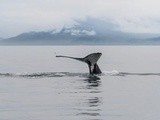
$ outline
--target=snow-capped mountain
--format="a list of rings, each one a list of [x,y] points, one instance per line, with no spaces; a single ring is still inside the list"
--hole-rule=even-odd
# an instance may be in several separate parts
[[[76,21],[77,23],[76,25],[68,26],[64,26],[61,30],[57,31],[58,30],[54,29],[50,31],[44,32],[45,31],[39,32],[32,32],[24,33],[14,37],[2,40],[0,43],[0,44],[13,45],[75,45],[79,44],[84,45],[107,45],[134,44],[141,44],[145,43],[144,38],[151,37],[151,35],[147,34],[137,34],[125,33],[120,31],[117,25],[116,25],[111,22],[107,22],[102,20],[92,19],[94,18],[89,18],[85,21]]]

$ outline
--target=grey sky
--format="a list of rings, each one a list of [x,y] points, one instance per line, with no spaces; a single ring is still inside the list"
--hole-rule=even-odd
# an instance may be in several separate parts
[[[55,28],[60,29],[62,26],[75,24],[74,19],[78,19],[85,20],[88,16],[96,18],[105,20],[107,21],[108,19],[119,26],[121,30],[126,32],[143,33],[160,33],[160,5],[160,0],[0,0],[0,37],[10,37],[24,32],[35,31],[44,31],[51,30]]]

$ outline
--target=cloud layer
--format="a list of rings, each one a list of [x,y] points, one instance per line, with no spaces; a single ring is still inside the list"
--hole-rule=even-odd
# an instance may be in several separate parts
[[[92,17],[106,21],[111,21],[118,26],[120,30],[127,32],[142,33],[159,33],[160,29],[160,1],[158,0],[28,0],[24,1],[20,0],[1,0],[0,7],[0,37],[8,37],[13,36],[19,34],[23,32],[34,31],[38,31],[51,30],[55,28],[59,29],[65,25],[71,25],[76,24],[75,20],[79,19],[85,21],[87,17]]]

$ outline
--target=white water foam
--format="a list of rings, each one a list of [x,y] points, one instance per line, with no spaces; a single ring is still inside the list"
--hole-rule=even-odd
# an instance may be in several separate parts
[[[120,72],[116,70],[111,70],[113,71],[103,71],[102,74],[106,75],[115,76],[120,74]]]

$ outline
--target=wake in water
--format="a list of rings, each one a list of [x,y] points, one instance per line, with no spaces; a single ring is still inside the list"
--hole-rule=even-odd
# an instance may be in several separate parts
[[[0,73],[0,77],[17,77],[32,78],[36,78],[51,77],[89,77],[91,76],[87,73],[76,73],[62,72],[40,72],[36,73]]]
[[[104,71],[103,73],[104,75],[117,76],[124,76],[131,75],[144,76],[151,76],[155,75],[156,76],[160,76],[160,73],[135,73],[123,72],[119,72],[115,70],[111,71]]]
[[[78,77],[91,78],[103,76],[134,76],[132,75],[141,76],[160,76],[160,73],[135,73],[123,72],[119,72],[115,70],[111,71],[103,71],[102,74],[96,75],[91,75],[88,73],[77,73],[61,72],[46,72],[30,73],[0,73],[0,77],[17,77],[32,78],[37,78],[52,77]]]

